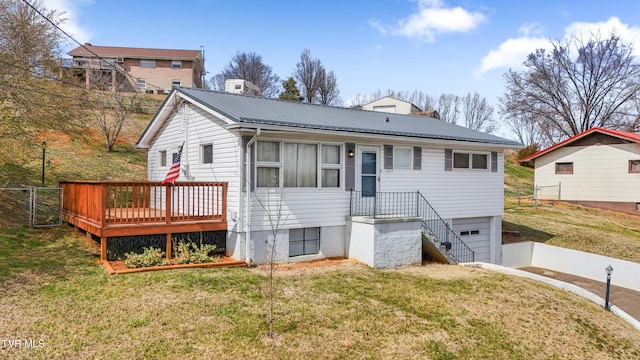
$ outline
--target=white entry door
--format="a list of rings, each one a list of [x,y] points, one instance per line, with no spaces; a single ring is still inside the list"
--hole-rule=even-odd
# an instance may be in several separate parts
[[[362,147],[360,151],[359,171],[360,175],[360,188],[363,197],[371,197],[375,196],[378,189],[378,179],[379,165],[378,167],[379,152],[378,148],[372,147]]]

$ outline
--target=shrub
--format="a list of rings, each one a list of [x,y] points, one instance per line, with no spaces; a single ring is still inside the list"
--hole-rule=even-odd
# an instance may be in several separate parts
[[[158,266],[167,265],[171,263],[165,257],[165,253],[159,249],[149,247],[145,247],[143,253],[140,254],[131,252],[125,254],[124,264],[130,268],[136,268]]]
[[[212,262],[216,262],[220,260],[220,256],[216,255],[210,255],[216,248],[216,246],[211,244],[202,244],[198,247],[195,243],[189,241],[187,242],[179,242],[176,249],[176,256],[180,264],[196,264]]]

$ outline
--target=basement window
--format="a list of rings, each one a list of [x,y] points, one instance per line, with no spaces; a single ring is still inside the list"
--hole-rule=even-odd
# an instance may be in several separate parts
[[[466,236],[475,235],[479,235],[480,233],[480,231],[478,230],[465,230],[467,231],[462,231],[460,232],[460,236]]]
[[[303,255],[315,254],[319,254],[320,236],[320,227],[312,227],[310,228],[289,229],[289,256],[291,257]]]

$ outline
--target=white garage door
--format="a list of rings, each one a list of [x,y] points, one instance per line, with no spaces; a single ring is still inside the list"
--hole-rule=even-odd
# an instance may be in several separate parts
[[[453,219],[452,226],[453,231],[474,251],[475,255],[474,260],[482,262],[490,262],[490,217],[481,217],[479,218],[471,218]]]

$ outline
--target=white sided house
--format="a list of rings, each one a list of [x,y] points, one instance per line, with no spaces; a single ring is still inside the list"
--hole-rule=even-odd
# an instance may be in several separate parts
[[[621,211],[640,215],[640,135],[632,133],[599,128],[593,128],[520,160],[534,164],[535,168],[535,185],[538,199],[571,201],[585,205]]]
[[[423,111],[415,105],[409,102],[397,99],[389,96],[385,96],[362,106],[362,110],[367,110],[381,112],[395,113],[402,114],[420,113]]]
[[[521,147],[516,142],[423,116],[404,115],[317,105],[195,89],[174,88],[139,139],[136,146],[148,149],[148,177],[150,181],[162,181],[180,147],[184,143],[179,182],[212,181],[228,183],[227,215],[227,254],[250,264],[269,261],[303,261],[335,257],[353,257],[375,267],[392,267],[422,262],[423,255],[437,260],[501,262],[501,224],[503,212],[503,149]],[[276,240],[273,259],[267,250]]]

